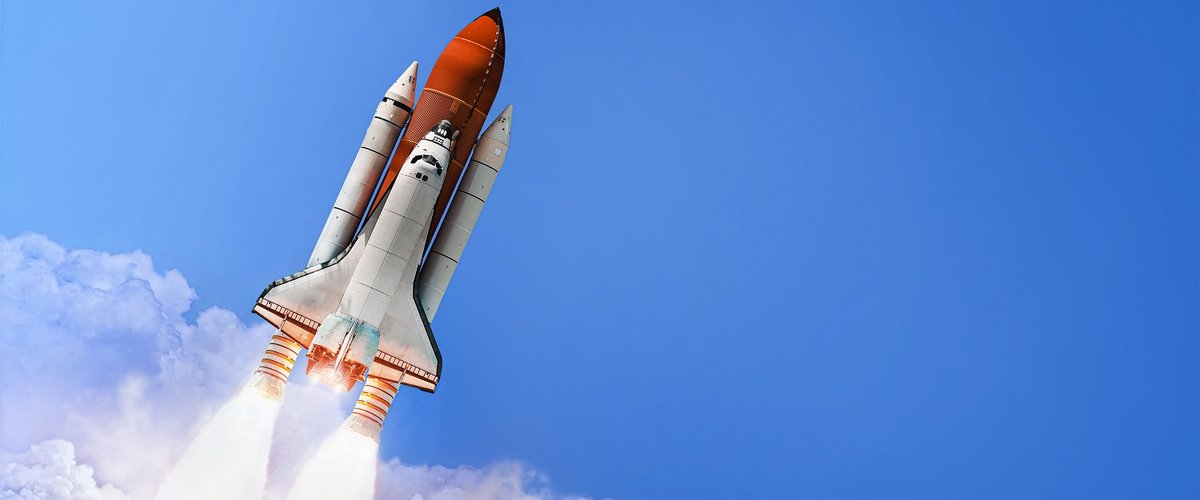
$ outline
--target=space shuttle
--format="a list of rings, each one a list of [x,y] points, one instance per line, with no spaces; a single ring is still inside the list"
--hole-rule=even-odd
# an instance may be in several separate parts
[[[507,106],[480,135],[499,87],[504,64],[504,31],[499,9],[493,9],[471,22],[452,39],[437,61],[416,102],[417,62],[412,63],[382,97],[304,270],[269,283],[258,299],[252,311],[277,328],[249,385],[271,399],[282,399],[289,376],[302,351],[307,349],[306,373],[331,386],[348,391],[361,381],[364,386],[346,427],[376,440],[400,385],[434,393],[441,375],[442,361],[431,325],[508,151],[513,107]]]

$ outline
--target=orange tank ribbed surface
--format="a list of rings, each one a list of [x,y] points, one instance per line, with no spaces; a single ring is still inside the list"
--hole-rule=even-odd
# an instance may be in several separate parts
[[[372,211],[392,184],[403,163],[417,142],[436,124],[443,119],[448,120],[460,132],[432,218],[435,224],[440,221],[450,197],[455,190],[465,164],[480,133],[498,91],[504,64],[505,45],[502,20],[498,9],[494,9],[478,18],[461,30],[449,43],[436,62],[413,110],[409,124],[393,157],[372,205]]]

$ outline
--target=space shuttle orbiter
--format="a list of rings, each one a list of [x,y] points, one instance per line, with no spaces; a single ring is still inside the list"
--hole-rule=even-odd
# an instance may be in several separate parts
[[[476,141],[497,92],[504,63],[504,35],[499,10],[492,10],[470,23],[450,42],[436,64],[415,108],[416,62],[385,93],[305,269],[269,284],[252,310],[277,328],[250,384],[268,397],[282,399],[287,379],[302,349],[308,349],[306,372],[345,391],[364,380],[364,389],[346,426],[376,440],[398,387],[404,384],[433,393],[440,379],[442,360],[430,325],[508,150],[512,109],[507,106]]]

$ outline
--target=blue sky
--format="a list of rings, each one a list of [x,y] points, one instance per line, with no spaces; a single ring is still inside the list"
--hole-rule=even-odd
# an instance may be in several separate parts
[[[385,430],[383,452],[419,463],[481,463],[513,457],[537,466],[563,491],[621,498],[1196,498],[1200,493],[1200,172],[1200,12],[1195,2],[942,2],[921,3],[516,2],[503,6],[509,54],[497,105],[515,104],[513,148],[434,326],[446,363],[438,394],[405,393]],[[381,93],[413,59],[421,61],[421,81],[452,34],[493,4],[368,2],[312,5],[219,2],[49,5],[5,2],[0,20],[0,235],[40,232],[71,248],[147,252],[161,269],[179,269],[197,291],[199,309],[219,305],[254,323],[249,308],[265,284],[303,266]]]

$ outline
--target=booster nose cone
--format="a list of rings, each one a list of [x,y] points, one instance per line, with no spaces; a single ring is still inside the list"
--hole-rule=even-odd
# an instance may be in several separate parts
[[[489,137],[502,143],[506,146],[509,145],[509,141],[511,132],[512,115],[513,105],[507,105],[482,135]]]
[[[416,78],[418,69],[418,61],[413,61],[407,69],[391,86],[387,92],[388,96],[402,103],[410,108],[414,102]]]

